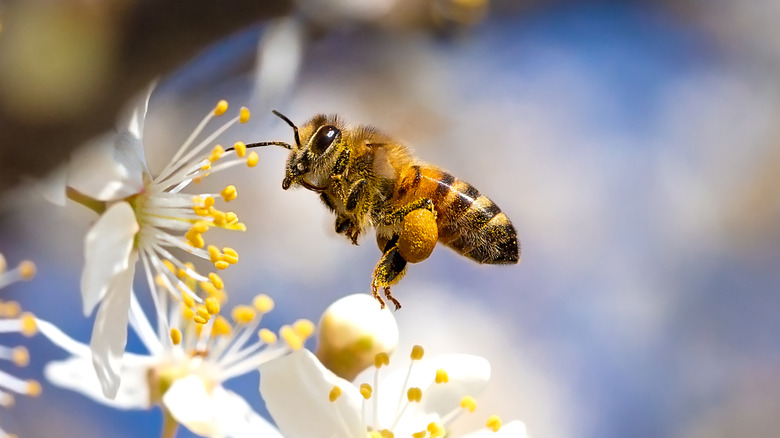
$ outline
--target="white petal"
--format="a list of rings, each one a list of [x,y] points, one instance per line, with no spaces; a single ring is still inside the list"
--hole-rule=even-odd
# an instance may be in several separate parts
[[[131,100],[129,105],[124,108],[117,120],[116,127],[117,132],[126,132],[135,138],[141,140],[143,137],[144,126],[150,98],[156,86],[156,81],[151,83],[148,87]]]
[[[145,166],[140,157],[143,153],[136,152],[142,148],[140,140],[134,139],[127,133],[107,133],[88,142],[73,153],[68,168],[68,186],[83,194],[98,200],[105,201],[118,200],[140,192],[143,188],[143,178]]]
[[[85,265],[81,279],[81,287],[84,315],[89,316],[96,304],[102,300],[115,276],[129,268],[129,259],[133,246],[134,238],[139,229],[133,210],[127,202],[118,202],[107,209],[100,217],[87,234],[85,240]]]
[[[85,358],[73,357],[63,361],[56,361],[48,363],[44,369],[44,376],[53,384],[82,394],[96,401],[109,406],[121,409],[148,409],[150,405],[149,387],[147,379],[149,364],[142,365],[125,363],[121,370],[121,384],[115,399],[108,399],[104,395],[91,361]]]
[[[490,363],[482,357],[465,354],[453,354],[437,356],[414,363],[408,386],[404,389],[403,384],[408,369],[399,369],[380,381],[380,388],[382,395],[379,399],[380,424],[385,425],[391,423],[401,392],[411,387],[418,387],[422,389],[423,393],[422,399],[419,405],[412,405],[415,409],[408,411],[409,416],[434,414],[442,418],[459,407],[461,399],[465,396],[477,397],[485,388],[490,378]],[[435,384],[435,378],[437,369],[442,369],[446,371],[449,378],[449,383]]]
[[[163,397],[163,402],[173,417],[181,424],[198,434],[211,437],[254,438],[258,437],[271,438],[283,438],[276,428],[255,412],[243,398],[231,391],[226,390],[221,386],[216,386],[209,394],[204,385],[202,380],[196,376],[190,376],[175,382]]]
[[[361,419],[362,398],[358,389],[349,382],[337,376],[325,368],[310,351],[302,349],[280,358],[270,361],[261,366],[260,392],[271,415],[284,436],[288,438],[308,438],[316,436],[329,437],[335,436],[347,438],[365,438],[366,428]],[[339,386],[343,392],[333,404],[329,400],[329,394],[334,386]]]
[[[114,277],[98,311],[93,329],[91,343],[93,364],[104,393],[106,397],[112,398],[116,396],[120,383],[120,371],[123,356],[127,341],[128,322],[132,283],[135,270],[135,263],[137,259],[137,253],[131,253],[128,269],[118,274]]]
[[[502,426],[498,432],[494,432],[490,429],[486,428],[470,433],[461,438],[526,438],[527,434],[526,426],[522,421],[514,420]]]
[[[58,206],[65,206],[67,200],[66,191],[68,170],[66,166],[60,166],[41,179],[33,182],[33,187],[44,199]]]

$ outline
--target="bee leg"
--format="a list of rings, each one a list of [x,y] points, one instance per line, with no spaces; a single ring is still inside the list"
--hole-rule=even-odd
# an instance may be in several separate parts
[[[331,178],[336,181],[340,181],[348,165],[350,156],[350,149],[346,148],[339,156],[336,161],[333,168]]]
[[[427,209],[436,215],[436,213],[433,202],[428,198],[421,198],[411,202],[395,210],[384,219],[384,225],[393,225],[402,221],[408,213],[418,209]]]
[[[346,201],[345,206],[347,212],[353,212],[361,204],[363,199],[366,192],[366,188],[368,184],[365,179],[361,179],[353,184],[351,188]]]
[[[397,311],[401,306],[400,304],[390,293],[389,287],[396,283],[404,276],[407,262],[400,254],[397,245],[399,236],[395,235],[385,246],[385,250],[373,273],[372,292],[383,308],[384,304],[377,292],[379,287],[384,288],[385,297],[395,305]]]

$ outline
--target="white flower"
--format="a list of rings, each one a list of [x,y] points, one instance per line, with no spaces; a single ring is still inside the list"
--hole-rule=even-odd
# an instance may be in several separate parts
[[[364,438],[369,437],[441,437],[452,420],[463,410],[473,412],[477,402],[472,398],[482,391],[490,378],[490,365],[484,358],[464,354],[446,355],[423,360],[423,348],[415,345],[408,369],[394,372],[384,378],[379,379],[380,369],[389,364],[389,353],[381,352],[374,356],[375,375],[372,384],[364,383],[358,386],[335,374],[318,360],[324,349],[319,348],[317,356],[304,349],[261,365],[260,391],[272,416],[285,438],[326,437]],[[337,329],[343,333],[373,333],[371,340],[393,337],[381,334],[383,328],[396,331],[396,339],[391,348],[397,344],[397,326],[382,322],[375,316],[366,318],[362,311],[356,310],[353,317],[354,323],[349,330]],[[485,429],[468,435],[473,438],[489,432],[491,436],[512,437],[525,437],[525,426],[519,421],[502,426],[497,416],[490,416]],[[340,349],[341,361],[350,363],[349,355],[361,356],[360,349]],[[354,309],[360,305],[356,298],[349,297]],[[372,308],[377,308],[370,296],[365,295]],[[324,322],[333,312],[330,308],[323,317]],[[344,320],[348,318],[347,314],[336,312]],[[352,376],[354,369],[340,375]],[[320,338],[325,326],[321,321]],[[346,320],[336,326],[344,327]]]
[[[165,266],[166,261],[186,271],[189,277],[202,282],[214,281],[213,274],[203,275],[179,260],[170,250],[174,248],[211,261],[217,269],[224,269],[238,260],[237,252],[229,248],[206,247],[202,234],[212,227],[243,231],[245,227],[234,213],[215,209],[215,197],[228,202],[237,196],[235,186],[229,186],[219,193],[183,194],[181,190],[210,173],[244,163],[253,168],[259,158],[255,152],[247,153],[243,144],[239,142],[227,151],[219,144],[204,152],[217,136],[234,124],[248,121],[249,111],[242,107],[240,113],[199,143],[193,146],[195,140],[210,120],[225,113],[228,103],[222,100],[201,122],[164,169],[156,176],[151,175],[145,162],[143,150],[143,129],[149,98],[148,93],[118,124],[117,133],[104,136],[73,155],[67,170],[67,196],[95,210],[100,216],[85,238],[85,264],[81,281],[84,314],[88,315],[99,305],[91,342],[92,359],[104,392],[109,397],[115,396],[119,386],[119,369],[127,338],[128,312],[136,263],[140,258],[151,286],[152,278],[160,277],[176,300],[179,294],[200,300],[190,287]],[[158,313],[167,307],[168,293],[152,294]]]
[[[27,312],[22,313],[19,304],[13,301],[0,302],[0,333],[16,332],[28,336],[34,335],[37,329],[33,315]],[[0,406],[8,407],[14,404],[14,398],[12,393],[34,396],[40,395],[41,389],[40,385],[37,381],[20,379],[0,369]],[[35,265],[29,261],[24,261],[12,270],[6,270],[6,260],[0,253],[0,289],[18,280],[29,280],[35,275]],[[21,346],[11,347],[0,345],[0,360],[12,361],[16,366],[23,367],[29,363],[29,354],[26,348]],[[4,438],[13,436],[0,429],[0,437]]]
[[[193,311],[185,300],[174,302],[165,314],[167,318],[154,329],[131,293],[131,325],[143,342],[149,353],[145,355],[126,353],[120,365],[121,381],[115,399],[105,398],[90,363],[90,348],[70,338],[51,323],[38,319],[39,331],[59,346],[72,354],[72,358],[47,364],[44,372],[48,380],[55,384],[83,394],[99,402],[121,409],[147,409],[158,402],[174,420],[199,435],[210,437],[273,437],[280,436],[274,427],[257,414],[240,396],[222,387],[224,381],[255,370],[262,364],[303,346],[303,342],[315,329],[311,322],[303,320],[282,328],[279,333],[284,342],[277,342],[277,335],[266,329],[258,329],[262,315],[273,309],[273,301],[265,295],[256,296],[253,306],[237,306],[232,310],[233,324],[219,314],[217,300],[213,294]],[[209,318],[204,324],[196,323],[195,318]]]

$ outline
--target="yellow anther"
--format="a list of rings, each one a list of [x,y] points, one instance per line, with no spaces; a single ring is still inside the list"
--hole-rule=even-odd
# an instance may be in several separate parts
[[[205,300],[205,307],[209,315],[215,315],[219,313],[220,309],[220,305],[219,300],[215,297],[210,297]]]
[[[204,199],[204,206],[207,207],[213,207],[215,204],[215,198],[211,196],[209,196]]]
[[[263,314],[269,313],[273,309],[275,304],[272,298],[267,295],[263,294],[258,294],[253,300],[253,305],[257,311]]]
[[[24,280],[28,280],[34,277],[36,270],[36,265],[31,261],[28,260],[20,262],[19,269],[20,274]]]
[[[220,315],[217,315],[213,321],[212,332],[212,336],[225,336],[231,334],[231,326],[227,319]]]
[[[188,293],[182,293],[182,299],[184,304],[187,308],[191,308],[195,306],[195,301],[193,297]]]
[[[228,262],[221,260],[219,261],[218,261],[214,264],[216,269],[221,270],[223,270],[229,267],[230,265]]]
[[[207,248],[211,262],[214,263],[220,260],[221,260],[222,256],[219,250],[216,246],[210,244]]]
[[[200,184],[202,180],[202,176],[197,176],[192,179],[192,180],[194,184]],[[207,175],[203,175],[206,176],[209,174],[205,174]]]
[[[246,227],[245,224],[241,223],[236,223],[231,229],[240,231],[244,232],[246,231]]]
[[[444,383],[448,383],[449,379],[447,372],[443,369],[436,369],[435,383],[439,384]]]
[[[247,151],[246,145],[242,142],[239,141],[234,144],[234,150],[236,151],[236,155],[241,158],[245,156],[246,154],[246,149]]]
[[[387,429],[383,429],[379,431],[381,438],[394,438],[394,433],[391,431]]]
[[[298,336],[299,336],[303,339],[307,339],[309,337],[313,334],[315,330],[315,326],[313,322],[309,320],[305,319],[298,319],[293,324],[293,328]]]
[[[162,261],[165,266],[173,273],[177,272],[176,271],[175,265],[169,260],[166,259]]]
[[[187,240],[188,243],[192,246],[196,248],[203,248],[205,245],[205,241],[201,235],[199,234],[190,234],[186,236]]]
[[[200,234],[204,233],[209,230],[210,226],[209,222],[202,220],[198,220],[200,221],[195,222],[191,228],[190,230],[191,232]],[[192,266],[187,266],[191,268],[192,270]]]
[[[204,324],[197,323],[195,327],[195,333],[198,338],[201,336],[203,330]],[[196,352],[197,354],[197,351]]]
[[[502,423],[500,419],[497,415],[491,415],[488,419],[486,423],[486,427],[490,429],[494,432],[498,432],[500,429],[502,425]]]
[[[25,391],[28,396],[36,397],[40,395],[42,391],[42,387],[41,386],[37,381],[33,380],[28,380],[26,383],[26,389]]]
[[[225,254],[222,255],[222,260],[230,264],[234,264],[238,263],[238,257],[236,254],[235,256],[231,255],[225,253]]]
[[[187,307],[183,307],[182,310],[182,315],[185,320],[191,320],[195,317],[195,313],[191,308]]]
[[[172,328],[170,331],[170,336],[172,341],[174,345],[179,345],[182,339],[182,334],[180,330],[176,328]]]
[[[211,168],[211,163],[210,161],[206,161],[201,167],[200,169],[204,171],[210,170]]]
[[[473,397],[469,396],[465,396],[461,399],[460,403],[460,407],[468,410],[468,411],[473,413],[476,409],[477,405],[476,406],[476,401]]]
[[[422,397],[422,390],[418,387],[412,387],[407,390],[407,398],[409,402],[420,402]]]
[[[238,217],[236,213],[232,212],[226,212],[225,215],[225,222],[230,225],[234,224],[238,222]]]
[[[7,408],[13,407],[15,403],[15,399],[12,394],[6,392],[6,393],[0,395],[0,406]]]
[[[424,431],[417,432],[412,434],[412,438],[424,438],[428,435],[427,430],[422,430]]]
[[[252,321],[256,318],[256,313],[252,307],[244,305],[239,305],[234,308],[232,312],[232,316],[235,321],[240,324],[246,324]]]
[[[28,312],[24,312],[20,317],[21,323],[21,333],[25,336],[29,337],[35,335],[37,332],[37,324],[34,315]]]
[[[217,210],[216,210],[211,213],[214,225],[221,227],[223,227],[227,224],[225,213],[221,211]]]
[[[208,277],[211,283],[218,289],[224,289],[224,283],[220,277],[215,273],[210,273],[209,272]]]
[[[223,247],[223,249],[222,250],[225,256],[229,256],[238,259],[238,255],[237,251],[230,247]]]
[[[389,365],[389,356],[388,354],[384,352],[379,352],[381,353],[376,354],[374,360],[375,367],[378,369],[382,367],[382,366],[386,366]]]
[[[202,325],[207,323],[208,321],[209,320],[199,315],[197,315],[193,317],[193,321],[197,324],[198,324]]]
[[[220,116],[226,112],[228,108],[228,103],[227,101],[223,99],[218,102],[214,110],[214,115],[216,116]]]
[[[154,280],[155,284],[159,287],[165,287],[166,285],[165,279],[164,278],[161,274],[157,274],[154,278]]]
[[[258,164],[259,160],[259,155],[254,151],[252,151],[248,154],[247,159],[247,164],[250,168],[254,167]]]
[[[368,432],[368,438],[382,438],[382,436],[380,432],[378,431],[373,431],[373,430]]]
[[[369,399],[373,393],[373,389],[370,384],[366,383],[364,383],[360,385],[360,392],[364,399]]]
[[[229,202],[237,198],[237,191],[235,186],[233,185],[229,185],[221,191],[221,195],[226,202]]]
[[[15,301],[7,301],[2,307],[2,316],[9,318],[14,318],[20,315],[21,311],[21,307],[19,303]]]
[[[208,158],[209,162],[214,162],[221,158],[224,153],[225,153],[225,149],[220,145],[216,145],[212,150]]]
[[[211,315],[212,315],[206,307],[205,305],[201,305],[197,307],[196,311],[197,315],[206,320],[207,321],[209,320]]]
[[[279,334],[282,339],[287,343],[288,347],[292,350],[298,350],[302,348],[304,343],[304,340],[300,338],[293,328],[289,325],[285,325],[280,328]]]
[[[212,208],[208,207],[198,206],[192,206],[193,210],[197,215],[202,216],[208,216],[211,214]]]
[[[276,334],[270,330],[265,328],[258,330],[258,337],[264,342],[268,344],[274,344],[276,343],[278,339]]]
[[[330,402],[334,402],[341,396],[342,392],[341,388],[339,386],[335,385],[334,385],[332,389],[330,390],[329,395],[329,400]]]
[[[431,438],[436,438],[445,437],[446,431],[442,425],[436,422],[432,422],[428,424],[427,429],[430,434]]]
[[[245,107],[241,107],[240,111],[239,122],[242,123],[246,123],[249,119],[251,115],[251,114],[249,109]]]
[[[423,358],[424,354],[424,350],[422,346],[418,345],[414,345],[410,356],[412,360],[420,360]]]
[[[30,358],[28,350],[22,346],[18,346],[13,349],[12,354],[12,360],[16,366],[23,367],[27,366],[29,364]]]

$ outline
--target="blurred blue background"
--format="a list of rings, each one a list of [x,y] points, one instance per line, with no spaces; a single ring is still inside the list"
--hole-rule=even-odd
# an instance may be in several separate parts
[[[779,270],[780,168],[776,35],[780,17],[760,2],[598,2],[494,3],[483,21],[445,36],[430,30],[383,26],[381,19],[336,26],[305,43],[299,65],[292,59],[275,60],[299,67],[288,88],[269,94],[256,73],[224,73],[250,58],[272,25],[263,23],[216,46],[162,82],[152,100],[146,128],[148,159],[156,170],[219,97],[253,109],[253,122],[224,134],[222,141],[292,140],[291,129],[269,114],[276,108],[300,124],[318,112],[337,113],[353,124],[372,124],[410,145],[421,159],[440,165],[493,199],[513,221],[523,244],[523,261],[517,266],[479,266],[443,247],[420,265],[413,265],[393,294],[405,305],[397,314],[404,345],[423,343],[430,352],[465,352],[485,355],[494,367],[493,383],[480,406],[505,418],[526,421],[531,437],[664,437],[771,436],[780,424],[780,326]],[[273,329],[302,316],[316,321],[327,304],[348,293],[367,291],[379,253],[370,235],[356,248],[332,231],[333,218],[310,191],[281,191],[285,150],[262,150],[259,169],[215,175],[213,186],[235,183],[241,195],[235,208],[250,229],[244,236],[216,235],[241,253],[242,262],[224,275],[234,305],[263,291],[278,302],[266,325]],[[34,282],[10,286],[2,294],[87,342],[92,322],[83,318],[78,288],[84,235],[94,216],[76,204],[61,209],[19,194],[6,202],[0,249],[11,264],[23,258],[33,258],[40,268]],[[157,436],[161,421],[160,412],[119,412],[48,384],[38,399],[17,398],[17,405],[0,413],[0,425],[20,436]],[[66,356],[39,335],[29,341],[6,335],[2,344],[27,343],[34,361],[16,374],[40,379],[43,364]],[[263,413],[256,372],[227,383]],[[143,298],[146,290],[139,276],[137,286]],[[130,350],[140,349],[137,339],[131,339]]]

